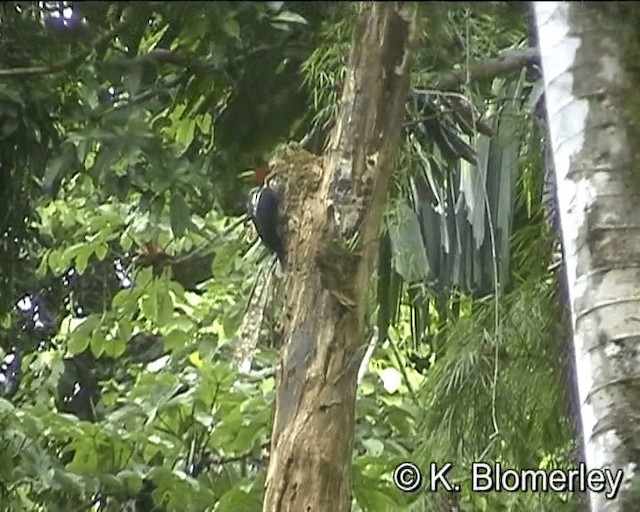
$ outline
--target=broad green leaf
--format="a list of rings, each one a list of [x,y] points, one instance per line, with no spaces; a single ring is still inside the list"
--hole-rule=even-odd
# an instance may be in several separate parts
[[[137,490],[141,487],[143,475],[141,471],[136,471],[135,467],[123,470],[118,473],[117,476],[123,483],[124,487],[129,490]]]
[[[184,315],[177,315],[173,317],[164,330],[168,331],[178,329],[185,332],[191,332],[195,327],[194,321]]]
[[[84,139],[77,142],[76,148],[77,154],[77,158],[80,163],[84,163],[86,159],[88,150],[89,148],[89,141],[86,139]]]
[[[0,95],[5,97],[22,106],[26,106],[24,100],[18,89],[11,86],[5,83],[0,83]]]
[[[75,267],[77,271],[80,275],[84,274],[87,267],[88,261],[91,256],[93,252],[91,247],[87,244],[83,244],[81,248],[77,252],[75,260]]]
[[[144,54],[149,52],[156,48],[157,45],[165,34],[171,25],[167,24],[159,30],[152,34],[148,37],[142,39],[140,43],[140,53]]]
[[[43,186],[45,190],[55,192],[54,186],[65,173],[69,171],[75,159],[75,148],[71,145],[66,145],[63,149],[60,154],[48,163],[46,172],[43,178]]]
[[[87,348],[91,340],[91,337],[87,335],[80,335],[76,333],[71,336],[67,344],[68,351],[72,354],[78,354],[84,352]]]
[[[175,350],[180,348],[184,346],[192,338],[189,334],[179,329],[173,329],[164,336],[164,345],[165,349],[170,350]]]
[[[180,121],[176,134],[176,141],[183,145],[185,148],[190,146],[194,138],[196,122],[191,119],[185,119]]]
[[[71,264],[76,257],[78,253],[83,250],[84,243],[76,243],[67,247],[58,258],[57,264],[66,266]]]
[[[202,134],[207,135],[211,133],[212,122],[212,118],[210,114],[207,113],[197,117],[196,120]]]
[[[113,165],[119,156],[119,152],[117,148],[113,146],[103,146],[98,153],[95,161],[90,171],[92,178],[100,182],[103,180],[105,172]]]
[[[75,441],[72,445],[75,449],[75,454],[73,460],[67,465],[67,469],[87,476],[96,474],[98,467],[98,455],[90,438],[83,438],[85,439]]]
[[[78,94],[84,105],[89,110],[93,110],[99,107],[98,90],[97,92],[98,86],[94,77],[85,73],[81,84],[83,85],[78,90]]]
[[[388,220],[389,232],[394,254],[395,269],[408,283],[423,282],[428,279],[430,269],[418,220],[414,211],[404,202],[399,202]]]
[[[367,497],[366,502],[360,494],[361,503],[367,503],[366,510],[372,512],[390,512],[398,510],[398,502],[388,494],[376,489],[368,489],[366,492]]]
[[[101,475],[101,481],[105,488],[106,492],[113,493],[117,493],[122,492],[123,488],[123,483],[117,476],[106,473],[106,474]]]
[[[235,488],[224,494],[218,503],[216,510],[219,512],[238,512],[241,510],[259,510],[262,505],[259,495],[256,493],[250,493],[237,488]]]
[[[194,415],[194,420],[195,420],[204,426],[208,428],[211,428],[214,424],[214,419],[213,415],[209,413],[197,412]]]
[[[170,207],[170,215],[171,227],[174,237],[182,237],[190,224],[190,209],[181,193],[175,191],[171,194]]]
[[[223,28],[226,33],[233,38],[239,39],[240,35],[240,26],[238,22],[235,18],[229,17],[223,22]]]
[[[66,470],[65,469],[55,468],[53,478],[59,486],[62,491],[72,493],[78,493],[83,491],[85,484],[83,477]]]
[[[100,261],[104,261],[105,258],[108,252],[108,247],[106,244],[100,243],[101,244],[97,244],[94,248],[96,256]]]
[[[200,368],[202,365],[202,360],[198,351],[195,351],[190,354],[188,358],[189,362],[197,368]]]
[[[112,304],[113,308],[120,309],[120,308],[128,310],[132,309],[137,305],[135,304],[136,298],[135,290],[124,289],[117,292],[112,300]]]
[[[36,275],[41,276],[45,274],[47,270],[47,268],[51,268],[51,266],[49,262],[52,250],[46,250],[44,253],[36,270]]]
[[[19,127],[19,123],[18,119],[9,117],[4,120],[2,124],[2,135],[4,139],[12,135]]]
[[[271,20],[275,22],[294,23],[307,25],[307,20],[300,15],[291,11],[282,11]]]
[[[227,446],[230,451],[235,451],[240,453],[247,452],[260,446],[268,437],[268,433],[266,425],[259,424],[255,422],[243,425],[238,430],[234,440]]]
[[[9,413],[10,413],[14,410],[14,406],[8,401],[2,398],[0,398],[0,413],[4,414]]]
[[[147,290],[147,293],[141,297],[140,302],[140,309],[142,313],[148,320],[153,321],[157,320],[158,314],[158,300],[156,286],[150,285]]]
[[[275,381],[273,377],[268,377],[270,378],[263,379],[260,383],[260,387],[262,392],[266,394],[267,393],[269,393],[275,389]]]
[[[72,316],[68,316],[61,321],[60,326],[60,332],[59,330],[61,336],[66,336],[72,333],[78,329],[81,325],[86,324],[87,318],[76,318]]]
[[[281,1],[269,1],[265,3],[269,8],[270,9],[277,12],[281,9],[285,2]]]
[[[364,379],[358,386],[358,392],[363,395],[370,395],[375,392],[375,387],[371,382],[366,379]]]
[[[132,328],[131,322],[130,318],[126,317],[122,317],[118,320],[117,329],[117,334],[120,338],[126,342],[131,338],[133,329]]]
[[[122,355],[126,349],[127,341],[119,337],[115,337],[111,339],[104,342],[104,351],[107,356],[112,357],[118,357]]]
[[[364,446],[371,455],[375,456],[379,456],[383,453],[384,449],[384,444],[380,440],[373,438],[369,438],[371,439],[366,439],[362,441]]]
[[[77,354],[83,352],[89,345],[94,330],[98,327],[100,319],[98,315],[89,315],[88,317],[84,318],[82,322],[75,323],[73,332],[69,336],[67,346],[68,351],[72,354]]]
[[[131,247],[134,241],[131,235],[128,231],[126,231],[121,235],[120,240],[120,246],[122,247],[123,251],[128,251]]]
[[[100,357],[104,353],[106,344],[108,343],[103,333],[98,330],[96,330],[91,338],[90,343],[90,347],[92,352],[95,357]]]
[[[383,383],[385,390],[390,393],[394,393],[400,389],[402,382],[402,378],[400,372],[394,368],[388,367],[378,372],[378,374]]]

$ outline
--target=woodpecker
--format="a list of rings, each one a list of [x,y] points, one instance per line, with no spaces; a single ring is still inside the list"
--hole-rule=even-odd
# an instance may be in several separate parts
[[[254,173],[255,180],[263,186],[260,189],[252,193],[249,199],[248,205],[248,214],[254,224],[259,237],[270,252],[275,253],[278,261],[280,274],[284,272],[286,260],[284,247],[279,230],[279,199],[276,190],[271,186],[266,178],[267,171],[263,168],[257,168]]]

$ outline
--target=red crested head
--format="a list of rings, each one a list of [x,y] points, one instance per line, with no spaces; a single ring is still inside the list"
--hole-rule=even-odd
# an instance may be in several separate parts
[[[254,179],[256,183],[260,184],[264,184],[266,178],[269,173],[269,169],[266,167],[259,167],[254,170]]]

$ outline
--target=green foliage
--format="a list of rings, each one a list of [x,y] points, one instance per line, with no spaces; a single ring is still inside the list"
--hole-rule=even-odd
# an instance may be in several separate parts
[[[320,28],[320,34],[323,44],[315,49],[305,61],[301,69],[304,76],[305,85],[311,90],[313,121],[313,127],[326,136],[337,115],[343,84],[352,36],[352,29],[356,11],[353,4],[344,4],[337,8],[332,18],[323,22]]]
[[[0,254],[4,261],[0,277],[0,345],[5,352],[15,345],[24,351],[22,384],[11,401],[0,398],[0,440],[6,462],[0,470],[0,506],[5,510],[59,511],[78,510],[260,510],[274,393],[274,351],[262,345],[274,332],[259,333],[254,365],[268,371],[257,376],[239,372],[232,353],[258,264],[256,251],[247,251],[241,215],[248,186],[239,178],[243,170],[265,161],[278,142],[318,131],[324,139],[337,113],[357,5],[335,3],[85,3],[74,4],[75,21],[57,22],[35,4],[7,3],[0,5]],[[523,121],[521,106],[529,84],[510,79],[482,82],[459,93],[421,92],[411,97],[381,257],[377,303],[381,340],[359,387],[353,469],[354,511],[439,510],[442,500],[400,493],[391,482],[392,469],[402,461],[455,460],[463,468],[478,455],[523,467],[567,464],[568,437],[557,365],[560,355],[554,341],[555,303],[544,258],[548,247],[539,210],[536,146]],[[420,22],[427,37],[416,58],[414,84],[427,86],[434,76],[517,44],[523,33],[502,4],[431,6]],[[557,496],[464,495],[462,510],[531,509],[561,504]],[[24,293],[41,295],[51,326],[25,329],[11,308]],[[478,135],[478,120],[488,123],[498,136]],[[479,119],[459,108],[465,101],[473,105]],[[497,302],[484,298],[500,283]]]
[[[273,4],[108,5],[87,3],[74,5],[74,20],[52,19],[35,6],[3,4],[3,23],[1,68],[2,152],[2,213],[3,253],[12,272],[2,274],[3,317],[23,293],[42,295],[42,313],[51,318],[51,331],[21,331],[17,318],[1,335],[4,351],[16,344],[24,352],[22,384],[12,402],[2,401],[2,442],[9,457],[3,471],[0,501],[4,510],[128,509],[150,510],[153,503],[167,510],[256,510],[261,500],[265,445],[270,431],[273,377],[261,382],[238,375],[229,347],[243,311],[250,284],[245,278],[256,264],[255,257],[237,258],[246,246],[243,229],[227,215],[243,208],[245,187],[236,175],[276,143],[280,135],[256,123],[256,116],[287,128],[303,111],[296,105],[266,101],[276,93],[285,98],[304,93],[295,71],[308,50],[306,39],[323,9],[303,9],[299,12]],[[240,117],[232,105],[240,107],[248,139],[237,136]],[[263,138],[252,154],[249,147],[257,136]],[[247,97],[263,105],[245,104]],[[280,69],[283,58],[291,63]]]

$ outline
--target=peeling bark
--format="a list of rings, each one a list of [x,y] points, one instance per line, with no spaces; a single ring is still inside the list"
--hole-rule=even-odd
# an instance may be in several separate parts
[[[366,346],[364,330],[368,291],[376,257],[384,205],[392,169],[390,160],[398,138],[409,84],[409,60],[413,40],[412,5],[398,3],[366,3],[358,20],[338,118],[327,152],[320,158],[289,146],[271,164],[284,182],[286,227],[284,231],[288,257],[285,341],[279,373],[271,451],[263,510],[270,512],[348,511],[351,507],[351,467],[357,374]]]

